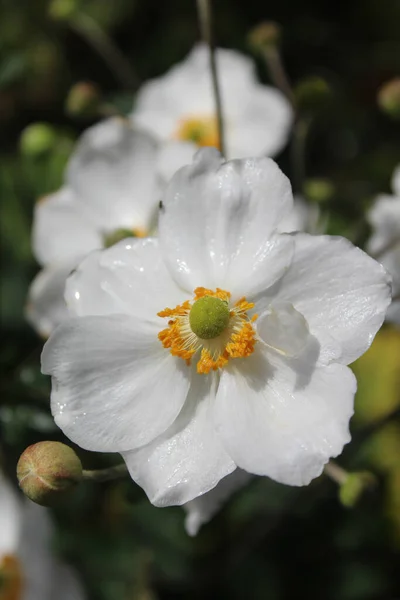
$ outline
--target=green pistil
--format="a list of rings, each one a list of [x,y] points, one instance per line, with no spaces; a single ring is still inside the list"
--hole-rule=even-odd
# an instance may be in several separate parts
[[[229,322],[230,314],[227,302],[218,298],[210,296],[204,296],[194,302],[189,314],[189,321],[191,329],[200,339],[212,339],[218,337],[226,328]]]

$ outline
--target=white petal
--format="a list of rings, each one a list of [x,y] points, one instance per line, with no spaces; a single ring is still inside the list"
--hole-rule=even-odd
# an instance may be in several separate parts
[[[157,169],[162,182],[164,185],[168,183],[177,170],[184,166],[191,164],[194,156],[198,149],[194,143],[189,142],[170,141],[162,145],[158,157]]]
[[[172,308],[190,298],[187,294],[178,288],[165,266],[159,249],[158,240],[153,238],[124,240],[108,249],[90,254],[67,281],[66,292],[66,299],[69,309],[78,316],[124,313],[143,319],[165,323],[157,318],[157,313],[167,307]]]
[[[295,310],[292,304],[288,302],[277,302],[270,305],[269,309],[258,318],[256,322],[256,328],[258,335],[266,346],[275,350],[285,356],[293,357],[298,355],[302,352],[309,342],[310,335],[308,325],[304,317],[299,312]]]
[[[200,527],[211,520],[234,493],[246,485],[252,479],[252,475],[240,469],[236,469],[231,474],[225,477],[211,490],[205,494],[183,505],[187,515],[185,521],[185,527],[188,535],[193,536],[197,535]]]
[[[327,236],[315,236],[300,233],[292,235],[297,243],[291,268],[270,293],[275,300],[291,302],[298,311],[306,318],[311,334],[317,338],[321,345],[320,363],[323,364],[335,359],[344,364],[349,364],[366,351],[383,322],[386,310],[390,302],[390,277],[382,266],[344,238]]]
[[[53,561],[51,578],[52,588],[51,595],[49,596],[49,600],[57,599],[58,600],[84,600],[86,596],[83,590],[81,583],[75,570],[70,567],[69,566],[58,561]]]
[[[258,352],[234,366],[223,371],[216,399],[214,416],[217,430],[228,452],[239,467],[256,474],[266,475],[279,482],[291,485],[305,485],[322,473],[324,464],[331,458],[340,454],[344,446],[350,439],[348,427],[353,410],[353,400],[356,389],[356,380],[349,368],[338,364],[332,364],[326,367],[315,367],[316,356],[312,344],[309,352],[303,353],[302,358],[289,360],[272,353],[264,354]]]
[[[282,233],[288,233],[298,231],[303,231],[311,233],[319,233],[318,222],[320,214],[319,207],[316,205],[307,204],[301,197],[295,196],[292,210],[283,218],[278,227],[278,231]]]
[[[247,102],[243,111],[232,127],[231,135],[227,135],[228,158],[242,158],[248,156],[262,155],[267,156],[275,156],[287,143],[293,119],[293,110],[289,102],[281,92],[269,86],[254,84],[249,91]]]
[[[127,315],[113,315],[102,317],[81,317],[69,320],[57,328],[44,347],[42,355],[42,372],[53,377],[51,400],[52,412],[57,424],[71,440],[87,450],[117,452],[139,447],[151,441],[166,430],[178,414],[185,400],[189,386],[189,370],[181,359],[174,357],[163,348],[157,336],[159,330],[156,326]]]
[[[367,249],[370,253],[379,255],[396,242],[400,240],[400,197],[381,195],[377,199],[367,215],[368,220],[373,229],[373,233],[367,244]]]
[[[158,202],[158,184],[156,175],[157,145],[153,137],[144,132],[132,129],[127,121],[113,117],[90,128],[83,134],[69,163],[67,175],[68,184],[76,193],[95,220],[99,228],[105,232],[120,228],[148,230]]]
[[[46,197],[37,202],[34,209],[33,232],[33,250],[36,258],[41,265],[47,265],[51,263],[58,263],[72,260],[102,246],[102,239],[94,224],[84,212],[84,208],[71,189],[63,188],[57,192]]]
[[[0,529],[1,533],[0,538],[0,563],[2,555],[9,554],[14,554],[16,552],[21,531],[22,511],[21,503],[17,495],[0,470]]]
[[[199,375],[193,371],[191,387],[183,409],[174,423],[163,435],[156,439],[149,445],[123,455],[133,479],[143,487],[151,502],[157,506],[180,505],[210,490],[224,477],[235,469],[235,465],[223,448],[213,429],[210,417],[210,406],[214,399],[214,389],[211,378]]]
[[[67,278],[76,265],[75,261],[57,265],[49,266],[40,271],[31,284],[29,291],[25,313],[28,321],[42,337],[47,338],[51,333],[55,327],[65,320],[68,316],[68,310],[64,298],[64,292]]]
[[[199,286],[223,288],[238,294],[253,292],[272,284],[290,264],[292,256],[292,241],[290,237],[278,238],[272,234],[284,214],[292,208],[292,195],[289,181],[272,160],[267,158],[222,162],[219,153],[211,148],[198,151],[192,166],[182,168],[172,179],[163,198],[164,207],[160,214],[159,231],[161,246],[172,274],[180,286],[190,291]]]

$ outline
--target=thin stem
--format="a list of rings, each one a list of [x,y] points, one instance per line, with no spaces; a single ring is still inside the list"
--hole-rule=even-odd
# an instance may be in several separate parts
[[[121,478],[128,474],[128,470],[125,463],[120,464],[112,467],[96,470],[84,470],[82,474],[82,479],[86,481],[92,481],[99,482],[108,481]]]
[[[307,138],[310,128],[311,122],[310,118],[303,117],[299,117],[295,123],[293,133],[291,148],[291,153],[293,173],[293,185],[295,192],[302,193],[304,181],[306,173],[305,160],[306,146]]]
[[[282,91],[292,105],[296,109],[294,95],[281,59],[280,53],[277,47],[272,44],[263,50],[263,55],[266,63],[272,80],[276,87]]]
[[[129,63],[125,57],[105,32],[101,28],[96,21],[87,15],[80,13],[69,21],[70,26],[92,46],[104,60],[122,86],[128,89],[134,89],[138,86],[138,81]]]
[[[348,476],[348,472],[333,461],[331,461],[325,465],[324,469],[324,473],[329,477],[336,483],[340,485],[344,484]]]
[[[225,147],[224,126],[220,88],[217,70],[215,46],[213,36],[212,16],[211,5],[211,0],[197,0],[198,11],[201,33],[204,42],[208,45],[210,58],[210,66],[216,113],[219,144],[219,148],[222,154],[225,155]]]

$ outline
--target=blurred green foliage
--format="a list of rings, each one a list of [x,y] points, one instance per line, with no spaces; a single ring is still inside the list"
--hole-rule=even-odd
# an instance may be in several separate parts
[[[398,566],[400,546],[400,333],[385,327],[368,353],[353,366],[359,380],[353,440],[340,460],[347,469],[371,469],[379,475],[379,486],[351,510],[341,507],[334,484],[322,477],[306,489],[287,488],[266,479],[253,479],[195,539],[188,538],[183,529],[183,512],[180,508],[158,509],[150,505],[141,489],[129,482],[82,485],[70,500],[53,511],[57,525],[56,549],[80,569],[91,600],[218,599],[290,600],[298,598],[333,600],[393,600],[400,597]],[[128,113],[136,86],[149,77],[159,75],[187,53],[198,36],[195,1],[182,0],[78,0],[73,2],[38,0],[1,0],[0,39],[0,167],[2,284],[1,291],[2,346],[1,351],[0,407],[1,451],[11,477],[19,455],[28,444],[47,438],[63,441],[48,412],[49,380],[40,374],[39,359],[42,343],[24,321],[23,310],[28,286],[37,269],[30,248],[30,229],[35,199],[60,187],[63,170],[75,138],[93,120],[74,121],[65,114],[65,102],[70,86],[84,79],[100,86],[108,103]],[[400,70],[400,5],[398,0],[356,0],[346,3],[282,0],[278,3],[220,0],[215,3],[216,36],[219,44],[249,52],[246,42],[249,30],[263,20],[274,20],[282,25],[282,53],[290,79],[296,83],[307,77],[322,77],[329,85],[333,98],[312,124],[305,149],[304,168],[307,177],[328,180],[332,187],[322,207],[330,233],[345,235],[362,246],[368,234],[364,212],[378,192],[389,192],[391,172],[400,158],[398,126],[378,110],[377,89]],[[78,25],[82,16],[107,33],[127,58],[133,74],[125,90]],[[53,142],[40,153],[27,152],[20,140],[25,127],[38,122],[48,123],[56,134]],[[117,458],[79,452],[87,469],[112,464]],[[277,159],[284,171],[293,176],[289,148]],[[261,80],[269,81],[263,63],[257,59]]]

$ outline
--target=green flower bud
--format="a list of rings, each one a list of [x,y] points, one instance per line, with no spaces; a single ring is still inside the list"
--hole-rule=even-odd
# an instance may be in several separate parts
[[[378,104],[383,111],[389,116],[395,119],[400,119],[400,77],[398,77],[384,84],[380,89],[378,93]]]
[[[323,78],[316,76],[311,76],[304,79],[297,84],[294,90],[295,101],[300,111],[305,112],[314,112],[320,109],[327,104],[327,103],[331,98],[331,90],[328,83]]]
[[[312,202],[319,203],[323,203],[329,200],[333,195],[335,191],[334,185],[330,180],[322,178],[312,178],[305,181],[303,188],[304,193],[307,199]]]
[[[78,117],[95,117],[98,113],[101,100],[101,94],[99,89],[95,84],[88,82],[80,82],[72,86],[68,94],[65,107],[67,114]]]
[[[82,479],[82,463],[72,448],[59,442],[45,441],[29,446],[22,454],[17,465],[17,475],[20,487],[26,496],[36,503],[45,506],[51,505],[68,491],[74,488]]]
[[[204,296],[194,302],[189,314],[189,322],[192,330],[200,339],[212,339],[218,337],[226,328],[229,322],[230,314],[227,302],[218,298],[210,296]]]
[[[373,474],[365,471],[366,472],[359,472],[349,473],[339,489],[339,499],[344,506],[351,508],[355,506],[365,491],[372,488],[376,483],[376,479]]]
[[[23,131],[20,138],[20,148],[22,153],[27,156],[34,157],[41,155],[50,151],[55,145],[57,137],[55,130],[49,125],[45,123],[35,123],[26,127]]]
[[[50,17],[55,20],[67,20],[73,16],[77,11],[79,7],[79,0],[52,0],[49,6],[48,13]]]
[[[272,46],[276,46],[279,44],[281,37],[281,29],[278,23],[267,21],[261,23],[251,30],[248,36],[248,43],[254,52],[258,53]]]

